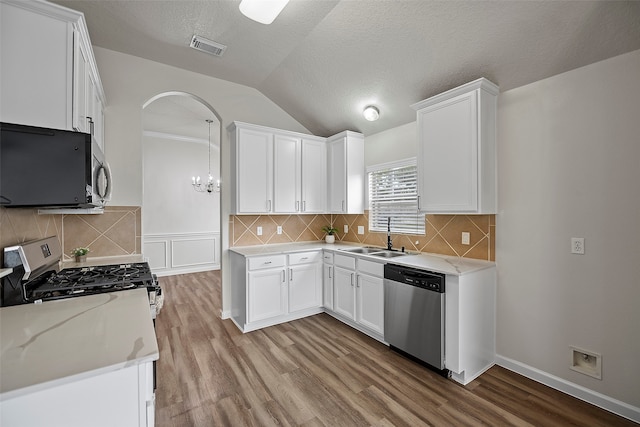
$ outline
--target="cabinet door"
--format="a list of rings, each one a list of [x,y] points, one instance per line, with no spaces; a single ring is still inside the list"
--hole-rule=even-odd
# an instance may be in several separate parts
[[[237,182],[236,193],[237,213],[269,213],[273,210],[272,183],[272,166],[273,142],[271,133],[239,128],[236,144],[236,176]]]
[[[2,107],[0,111],[0,121],[5,122],[58,129],[72,130],[72,116],[73,90],[72,80],[73,60],[73,28],[71,23],[49,15],[48,10],[58,8],[48,3],[22,2],[28,7],[0,2],[0,50],[2,57],[0,61],[0,92],[2,99]]]
[[[286,273],[284,269],[270,269],[251,272],[248,275],[248,322],[252,322],[278,316],[285,315],[287,310]]]
[[[355,293],[354,289],[355,281],[355,272],[351,270],[347,270],[339,267],[334,267],[334,311],[351,319],[355,320]]]
[[[328,209],[330,213],[341,213],[346,212],[346,199],[347,195],[346,190],[346,138],[341,138],[328,143],[328,161],[329,165],[328,180],[328,195],[329,193]]]
[[[320,307],[322,303],[322,263],[314,263],[295,266],[289,268],[289,313],[309,308]]]
[[[326,144],[322,141],[310,140],[302,139],[302,178],[301,182],[302,190],[302,204],[300,209],[302,213],[324,213],[326,210],[326,196],[327,192],[326,183]]]
[[[89,132],[87,117],[87,86],[89,61],[86,49],[80,40],[79,30],[74,32],[74,52],[73,63],[74,67],[73,90],[73,100],[72,117],[74,130],[85,133]]]
[[[420,197],[420,209],[429,212],[473,212],[478,210],[478,135],[477,94],[476,90],[426,108],[418,111],[418,130],[420,134],[418,176],[418,190]]]
[[[356,321],[363,326],[371,330],[380,334],[384,334],[384,280],[380,278],[362,274],[358,274],[357,278],[356,297],[357,305],[356,316]]]
[[[299,138],[274,134],[274,166],[273,170],[274,176],[274,213],[293,213],[301,211],[301,193],[300,189],[301,175],[301,166],[300,162],[301,154],[301,142]]]
[[[323,306],[329,310],[333,310],[333,265],[329,264],[323,264]]]

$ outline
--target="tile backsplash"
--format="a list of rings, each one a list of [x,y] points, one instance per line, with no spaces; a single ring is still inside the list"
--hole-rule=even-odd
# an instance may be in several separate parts
[[[231,216],[230,226],[231,246],[244,246],[321,240],[325,237],[320,228],[331,223],[337,229],[336,240],[374,246],[386,246],[386,233],[368,231],[368,210],[364,214],[348,215],[245,215]],[[407,251],[427,252],[485,260],[495,261],[495,215],[426,215],[425,222],[426,235],[392,234],[394,248],[405,247]],[[462,232],[467,232],[471,235],[469,245],[462,245],[461,240]],[[357,234],[358,226],[362,226],[365,234]],[[282,234],[277,234],[277,226],[282,226]],[[348,226],[348,233],[343,233],[344,225]],[[257,234],[258,227],[262,227],[262,235]]]
[[[141,208],[137,206],[107,206],[104,213],[99,215],[39,215],[37,209],[23,208],[0,208],[0,248],[13,245],[31,240],[57,235],[60,241],[63,252],[63,261],[72,260],[70,252],[75,247],[89,247],[91,251],[88,257],[100,257],[141,254]]]

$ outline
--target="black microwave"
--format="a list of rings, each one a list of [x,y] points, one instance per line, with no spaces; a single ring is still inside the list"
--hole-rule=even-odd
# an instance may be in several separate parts
[[[0,123],[0,205],[6,207],[68,207],[87,208],[104,206],[110,195],[110,172],[101,150],[90,134],[77,132],[6,123]]]

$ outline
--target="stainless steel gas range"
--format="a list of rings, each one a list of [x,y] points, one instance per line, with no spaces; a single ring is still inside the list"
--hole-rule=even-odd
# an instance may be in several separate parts
[[[154,320],[162,305],[162,291],[147,262],[68,268],[60,270],[61,250],[57,237],[50,237],[4,248],[4,267],[13,269],[12,273],[2,278],[2,284],[0,292],[0,307],[22,304],[39,303],[46,301],[140,288],[146,288],[149,296],[151,316]]]

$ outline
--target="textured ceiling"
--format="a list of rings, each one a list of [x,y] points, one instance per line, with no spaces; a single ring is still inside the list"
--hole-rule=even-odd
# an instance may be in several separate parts
[[[327,136],[346,129],[371,134],[416,120],[411,104],[479,77],[486,77],[500,86],[501,92],[563,72],[640,48],[640,1],[440,1],[418,0],[292,0],[272,25],[263,25],[245,18],[238,10],[239,0],[207,1],[74,0],[55,2],[85,13],[91,39],[94,45],[160,62],[256,88],[316,135]],[[217,58],[188,48],[193,33],[229,46],[223,57]],[[377,122],[366,122],[360,112],[370,102],[380,107],[381,117]]]

